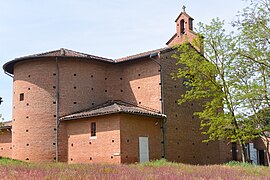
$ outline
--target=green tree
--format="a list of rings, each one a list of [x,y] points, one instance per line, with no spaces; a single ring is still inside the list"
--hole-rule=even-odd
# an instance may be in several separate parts
[[[261,122],[259,118],[250,118],[251,114],[257,115],[261,110],[269,106],[269,73],[270,61],[269,44],[270,32],[269,27],[270,23],[269,18],[270,13],[269,10],[270,0],[251,1],[250,6],[244,9],[242,13],[238,15],[239,19],[233,25],[238,28],[237,34],[231,32],[227,34],[223,26],[225,23],[217,18],[212,20],[210,25],[199,24],[200,37],[192,43],[196,49],[187,43],[177,47],[179,54],[173,56],[178,60],[178,64],[182,65],[177,74],[177,78],[187,78],[184,84],[188,87],[186,92],[179,101],[180,104],[189,101],[198,101],[203,108],[201,112],[195,112],[201,120],[201,124],[204,134],[209,135],[206,141],[220,139],[227,139],[233,142],[237,142],[241,145],[243,161],[247,160],[245,148],[246,143],[262,134],[262,131],[266,132],[265,128],[258,128]],[[201,42],[203,42],[204,56],[200,55],[197,51]]]

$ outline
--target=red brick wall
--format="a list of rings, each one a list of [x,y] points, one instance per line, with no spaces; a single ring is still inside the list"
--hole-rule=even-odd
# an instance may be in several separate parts
[[[189,30],[189,17],[185,15],[185,13],[184,12],[176,22],[176,36],[169,42],[168,46],[173,46],[179,44],[184,43],[188,41],[188,42],[192,42],[193,39],[197,36],[195,32],[191,30]],[[184,27],[185,25],[185,34],[182,34],[180,31],[180,21],[183,19],[185,23]]]
[[[134,115],[123,114],[122,116],[121,114],[121,162],[124,163],[131,163],[138,162],[140,161],[139,154],[139,137],[148,137],[149,145],[149,158],[150,160],[161,159],[162,157],[162,143],[161,145],[162,138],[162,134],[160,126],[160,119]]]
[[[120,163],[121,161],[119,154],[120,154],[120,116],[116,114],[111,115],[107,115],[89,118],[66,121],[64,122],[67,124],[68,146],[68,163],[98,163],[102,162],[107,163]],[[91,139],[91,122],[96,122],[96,138]]]
[[[166,139],[167,159],[171,161],[175,161],[184,163],[199,164],[208,164],[219,163],[225,161],[224,159],[222,160],[224,154],[229,153],[225,149],[221,156],[221,148],[225,147],[221,142],[215,141],[217,142],[201,143],[206,138],[201,134],[200,127],[200,121],[197,117],[193,115],[194,112],[201,109],[199,105],[195,102],[191,103],[186,103],[180,106],[177,103],[177,101],[185,91],[183,84],[183,79],[173,80],[171,73],[176,73],[178,66],[176,66],[176,60],[170,57],[176,52],[168,52],[161,55],[161,61],[164,67],[164,83],[165,105],[165,114],[167,115],[166,132]]]
[[[11,158],[12,156],[12,145],[11,130],[9,129],[2,129],[4,130],[0,130],[0,157],[4,157]]]

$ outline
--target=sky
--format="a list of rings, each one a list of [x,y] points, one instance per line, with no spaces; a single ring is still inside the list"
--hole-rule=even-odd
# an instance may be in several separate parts
[[[176,31],[175,26],[175,20],[182,10],[182,6],[186,5],[186,11],[190,16],[194,18],[194,28],[200,22],[207,24],[211,22],[211,19],[218,17],[225,21],[227,29],[231,30],[230,22],[235,19],[236,14],[246,6],[248,2],[241,0],[137,0],[133,1],[127,0],[48,0],[44,1],[30,0],[25,1],[19,0],[0,0],[0,65],[19,57],[58,49],[65,48],[85,53],[114,59],[154,49],[165,47],[165,43],[172,37]],[[0,105],[0,112],[6,121],[12,119],[12,85],[13,81],[11,77],[7,76],[1,68],[0,73],[0,97],[2,97],[4,102]]]

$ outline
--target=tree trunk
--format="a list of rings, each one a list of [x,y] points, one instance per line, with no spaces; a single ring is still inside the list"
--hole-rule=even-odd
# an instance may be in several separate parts
[[[269,167],[270,165],[270,156],[269,149],[270,151],[269,146],[269,141],[266,137],[266,151],[267,163]]]
[[[245,144],[240,142],[241,150],[242,161],[243,163],[247,162],[247,154],[245,146]]]

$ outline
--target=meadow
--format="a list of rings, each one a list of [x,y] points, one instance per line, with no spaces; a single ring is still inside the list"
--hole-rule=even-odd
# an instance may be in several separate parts
[[[228,180],[241,179],[270,179],[270,167],[257,166],[233,162],[223,165],[210,165],[206,166],[192,165],[188,165],[176,163],[172,163],[161,160],[142,164],[122,165],[96,164],[80,164],[70,165],[63,163],[28,163],[6,159],[0,159],[0,179],[29,179],[27,180],[36,179],[74,179],[78,180],[83,179],[135,179],[169,179],[167,180],[176,179],[224,179]]]

